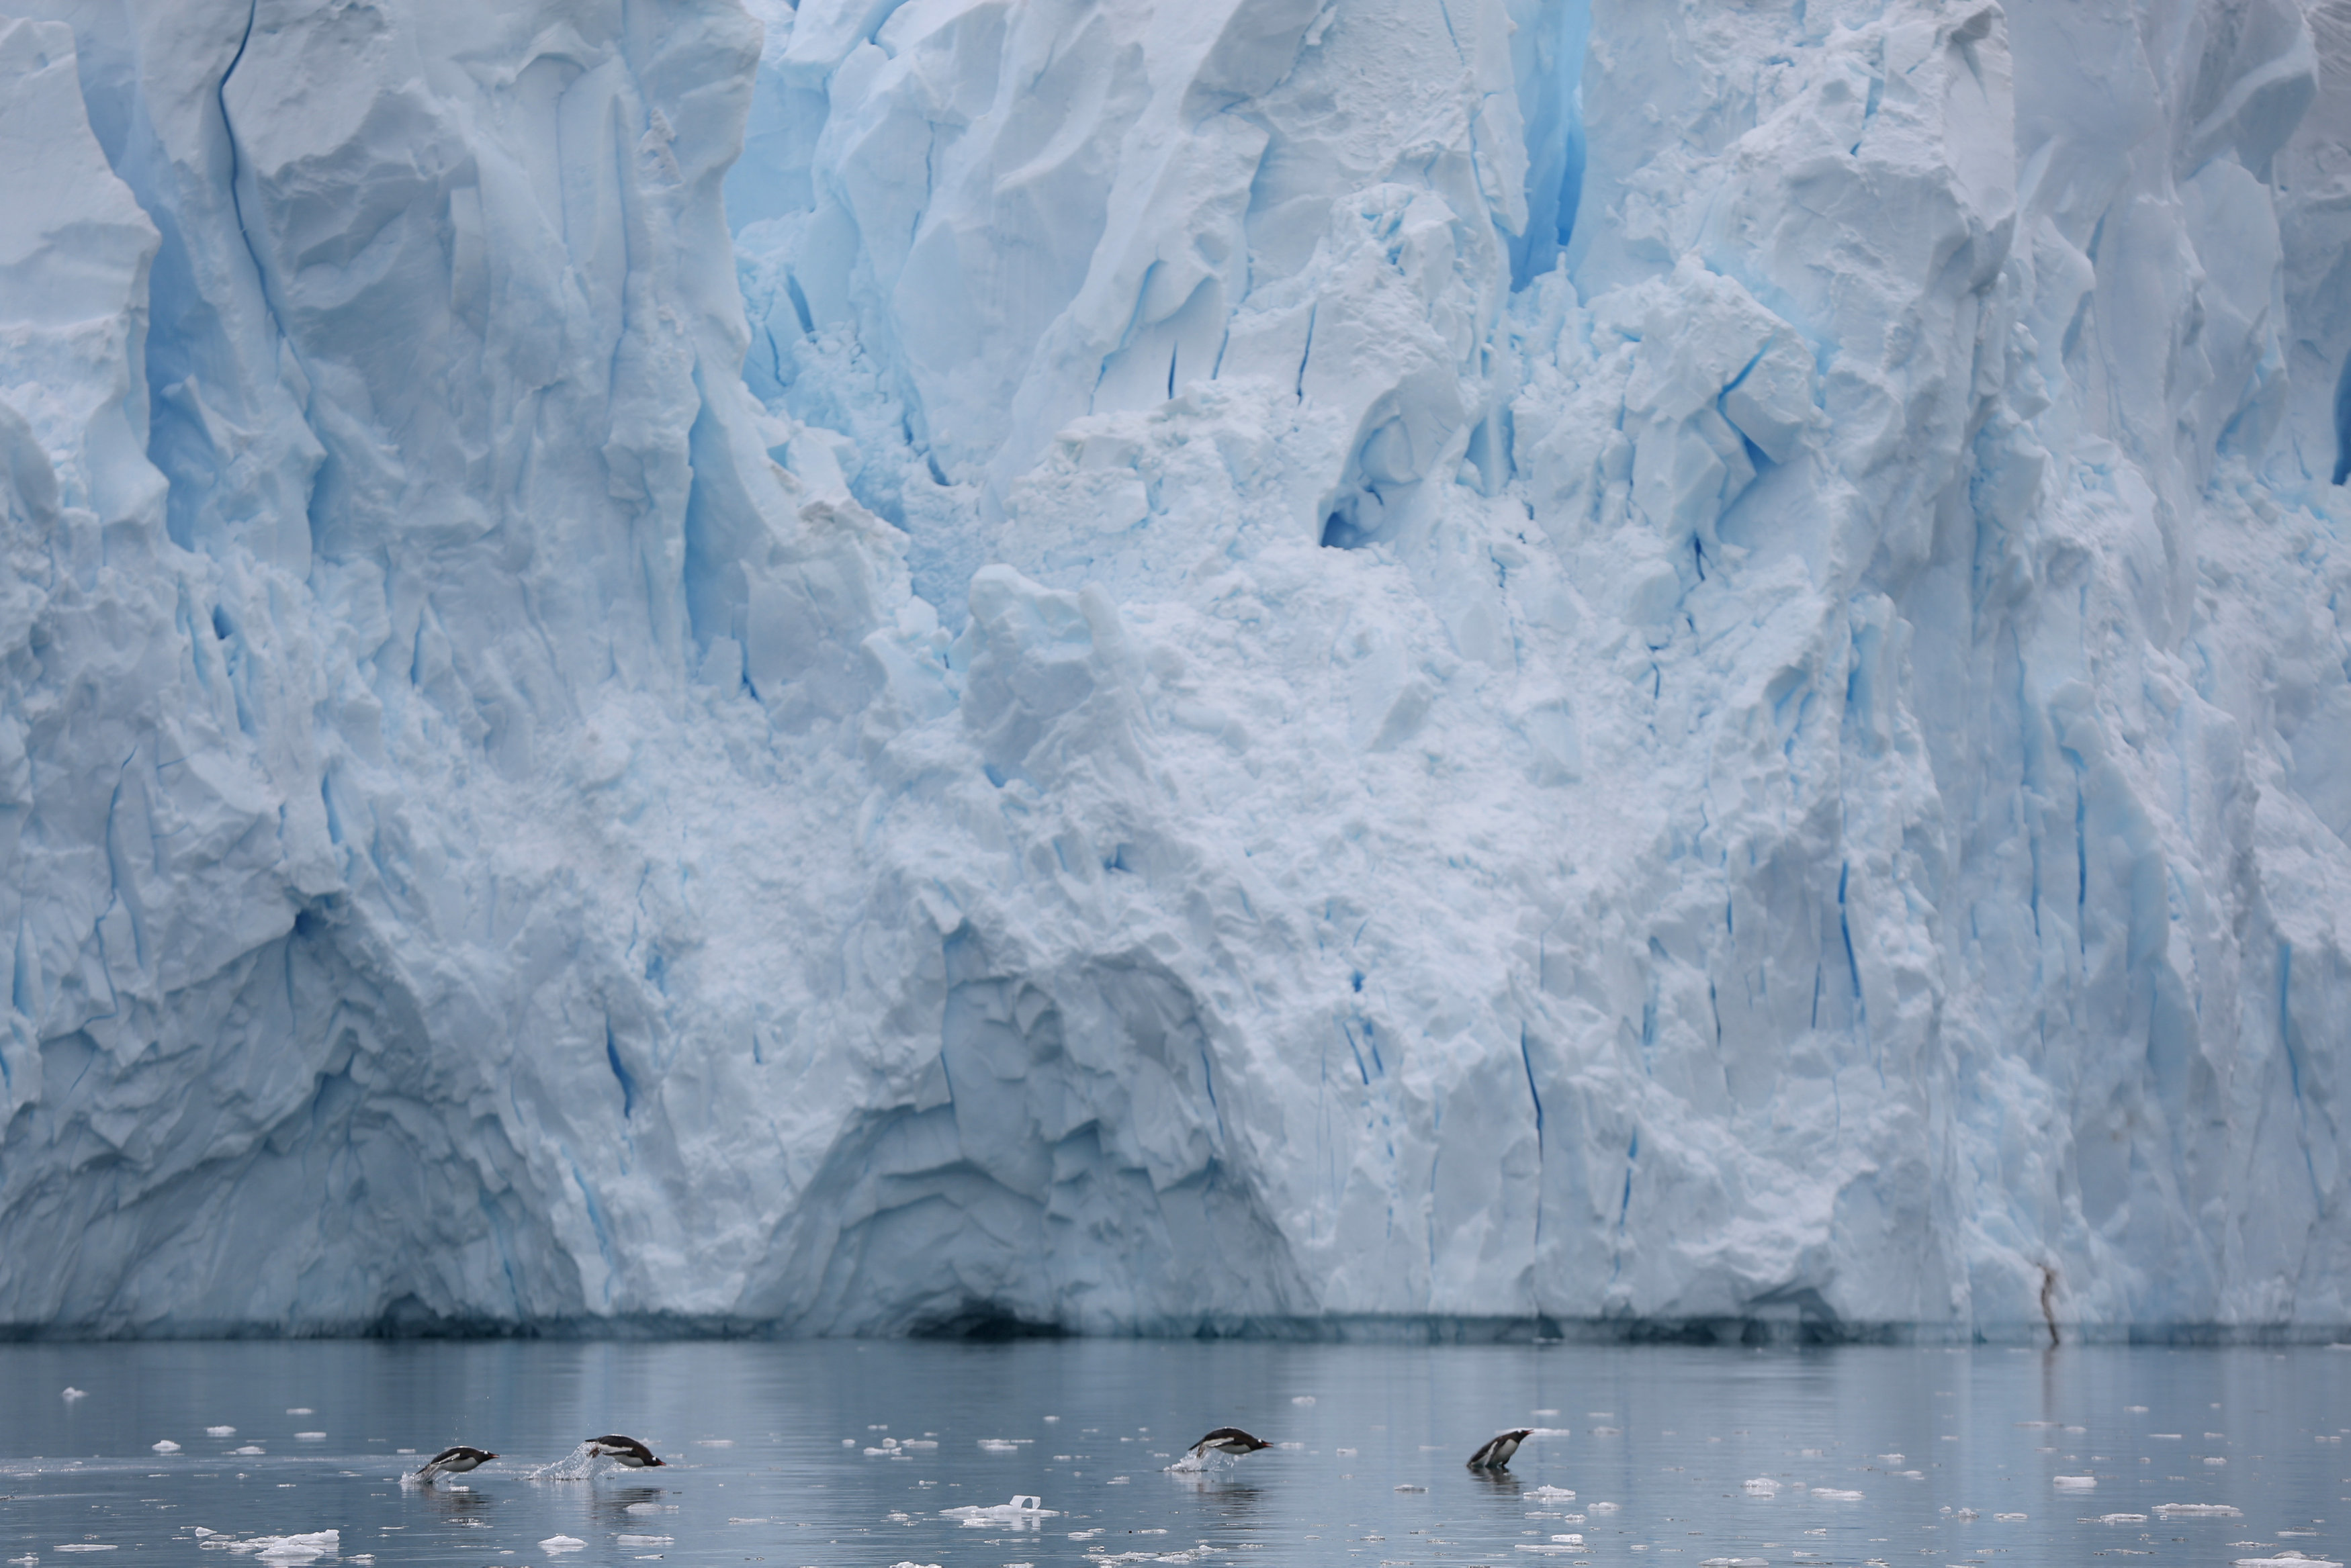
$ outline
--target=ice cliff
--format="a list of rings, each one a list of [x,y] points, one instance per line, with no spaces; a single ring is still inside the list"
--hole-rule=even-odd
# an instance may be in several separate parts
[[[2351,1186],[2338,1120],[2351,1087],[2351,503],[2335,488],[2336,377],[2351,344],[2351,4],[2287,0],[16,0],[0,26],[0,1326],[118,1334],[541,1324],[891,1331],[999,1318],[1104,1332],[1504,1320],[2009,1335],[2184,1324],[2316,1332],[2351,1321]]]

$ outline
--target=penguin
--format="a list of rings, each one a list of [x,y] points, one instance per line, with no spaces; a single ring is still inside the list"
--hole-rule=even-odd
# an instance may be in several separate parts
[[[666,1463],[636,1439],[622,1435],[607,1435],[586,1440],[586,1445],[590,1457],[607,1457],[628,1468],[662,1467]]]
[[[429,1482],[441,1475],[470,1472],[483,1464],[498,1457],[496,1453],[477,1448],[460,1445],[445,1449],[423,1463],[413,1474],[419,1481]]]
[[[1211,1453],[1239,1457],[1272,1447],[1270,1443],[1261,1440],[1237,1428],[1224,1427],[1210,1431],[1192,1446],[1186,1458],[1195,1461],[1201,1460]]]
[[[1500,1433],[1485,1443],[1466,1462],[1471,1469],[1493,1470],[1505,1469],[1520,1446],[1532,1432],[1532,1428],[1520,1428]]]

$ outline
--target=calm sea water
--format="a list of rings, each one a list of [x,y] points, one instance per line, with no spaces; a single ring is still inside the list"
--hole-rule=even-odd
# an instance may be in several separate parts
[[[1192,1343],[1037,1342],[999,1345],[831,1342],[808,1344],[207,1343],[0,1346],[0,1554],[17,1568],[280,1567],[219,1542],[338,1530],[336,1563],[549,1568],[629,1563],[974,1567],[1165,1562],[1226,1564],[1701,1563],[1730,1558],[1783,1565],[2081,1563],[2096,1554],[2199,1565],[2300,1553],[2340,1561],[2351,1541],[2351,1354],[2308,1350],[1745,1350],[1580,1346],[1437,1348]],[[634,1434],[674,1460],[670,1469],[560,1481],[531,1475],[604,1431]],[[1165,1470],[1205,1429],[1229,1422],[1282,1446],[1197,1476]],[[453,1484],[402,1486],[400,1471],[453,1441],[494,1448],[503,1458]],[[1485,1437],[1512,1426],[1539,1426],[1505,1480],[1474,1476],[1462,1461]],[[968,1525],[943,1511],[1019,1494],[1040,1495],[1051,1518]],[[2158,1514],[2163,1503],[2227,1504],[2236,1517]]]

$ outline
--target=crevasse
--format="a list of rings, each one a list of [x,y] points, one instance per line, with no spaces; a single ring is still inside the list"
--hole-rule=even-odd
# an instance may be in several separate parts
[[[2085,9],[1967,0],[1066,0],[529,3],[38,0],[0,25],[0,1324],[104,1334],[446,1328],[1455,1332],[1910,1334],[2330,1333],[2351,1319],[2337,1089],[2351,1011],[2351,692],[2332,391],[2351,339],[2350,16],[2280,0]]]

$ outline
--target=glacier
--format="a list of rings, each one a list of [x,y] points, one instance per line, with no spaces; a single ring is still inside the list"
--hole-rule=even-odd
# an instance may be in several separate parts
[[[2328,1337],[2351,1321],[2342,1082],[2351,1056],[2351,567],[2336,390],[2351,351],[2351,5],[2304,0],[16,0],[0,21],[0,1332],[1566,1333],[2017,1339],[2176,1333]]]

